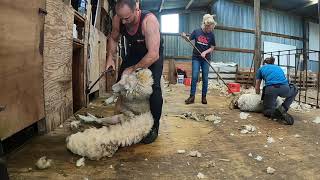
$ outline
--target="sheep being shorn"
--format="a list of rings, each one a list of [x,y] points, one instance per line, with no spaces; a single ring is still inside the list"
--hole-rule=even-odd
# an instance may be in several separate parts
[[[239,108],[241,111],[252,112],[262,112],[263,110],[263,102],[261,99],[261,95],[255,94],[243,94],[238,97],[236,97],[236,101],[234,101],[235,103],[235,107]],[[277,107],[281,105],[283,101],[282,98],[278,97],[277,100]]]
[[[120,100],[120,111],[122,114],[104,118],[97,118],[91,115],[86,117],[88,121],[93,120],[100,122],[104,125],[109,125],[98,128],[94,128],[86,129],[85,131],[76,133],[71,135],[67,138],[67,148],[72,152],[79,155],[87,157],[93,160],[98,160],[103,157],[112,157],[117,150],[119,146],[128,146],[140,142],[149,132],[152,127],[154,122],[149,105],[149,98],[152,93],[152,86],[153,82],[152,73],[149,69],[142,69],[131,74],[122,76],[121,80],[112,87],[114,94],[114,96]]]

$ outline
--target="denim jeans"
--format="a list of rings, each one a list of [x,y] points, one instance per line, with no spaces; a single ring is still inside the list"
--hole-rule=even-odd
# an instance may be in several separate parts
[[[282,105],[287,111],[294,100],[298,92],[298,91],[296,86],[292,84],[289,85],[283,85],[273,86],[273,85],[265,87],[264,94],[263,102],[264,108],[264,115],[269,117],[272,116],[275,111],[276,107],[276,103],[278,95],[279,96],[285,98],[285,99]]]
[[[196,92],[196,90],[198,79],[198,75],[200,71],[200,66],[202,70],[202,96],[206,96],[208,87],[208,79],[209,67],[208,63],[204,60],[203,59],[193,58],[192,61],[192,80],[190,94],[192,96],[194,96]]]

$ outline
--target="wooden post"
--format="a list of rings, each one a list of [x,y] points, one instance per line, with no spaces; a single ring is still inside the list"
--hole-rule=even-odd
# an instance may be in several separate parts
[[[259,68],[261,64],[261,26],[260,9],[260,0],[254,0],[254,7],[255,25],[255,42],[254,59],[254,73],[255,71],[256,73]],[[254,78],[253,80],[255,85],[255,73],[254,74]]]
[[[168,75],[169,73],[168,77],[169,75],[168,79],[170,84],[176,84],[176,76],[175,78],[176,69],[174,59],[169,59],[169,71]]]

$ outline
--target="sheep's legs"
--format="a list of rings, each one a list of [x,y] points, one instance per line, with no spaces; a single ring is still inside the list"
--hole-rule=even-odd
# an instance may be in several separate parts
[[[115,115],[110,117],[101,118],[97,118],[89,113],[88,112],[88,116],[86,116],[78,115],[78,116],[83,122],[88,123],[96,123],[104,125],[114,125],[119,123],[124,119],[124,115],[122,114]]]
[[[98,120],[100,120],[102,125],[114,125],[119,123],[123,121],[124,117],[124,115],[122,114],[117,114],[119,115],[115,115],[110,117],[101,118]]]

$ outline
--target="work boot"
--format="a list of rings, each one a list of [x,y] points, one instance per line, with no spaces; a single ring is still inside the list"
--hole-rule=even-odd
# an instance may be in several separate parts
[[[289,114],[288,114],[286,109],[282,106],[281,106],[277,108],[274,113],[276,117],[277,116],[280,117],[281,120],[285,121],[287,125],[293,125],[294,123],[294,118]]]
[[[186,101],[185,99],[185,104],[193,104],[195,100],[195,96],[194,95],[190,95],[190,96]]]
[[[202,96],[202,102],[201,100],[202,104],[207,104],[206,96]]]
[[[149,144],[153,142],[157,139],[158,135],[159,125],[158,126],[154,125],[151,129],[147,136],[142,139],[141,142],[141,143],[145,144]]]

